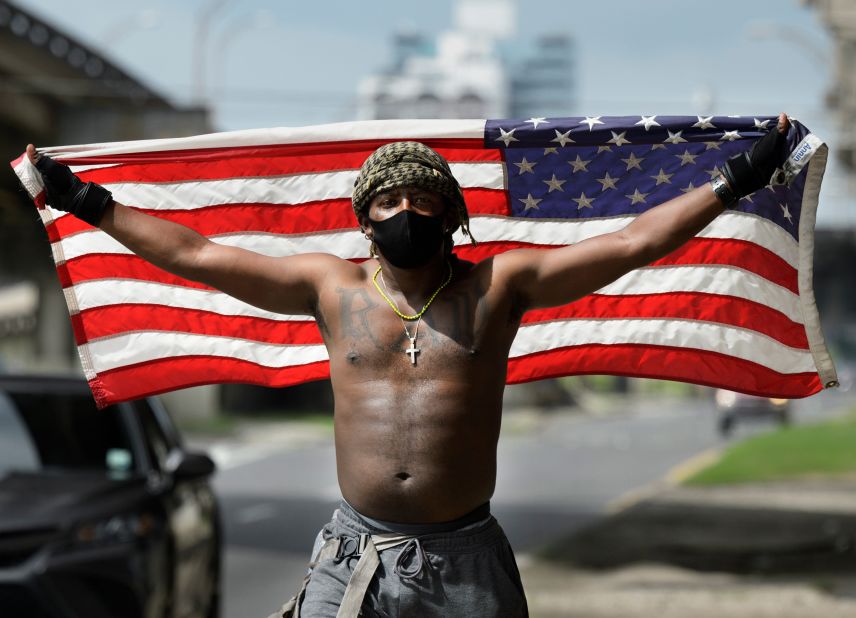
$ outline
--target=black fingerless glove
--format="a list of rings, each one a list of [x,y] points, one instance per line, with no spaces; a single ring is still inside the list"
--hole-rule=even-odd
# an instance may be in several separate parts
[[[35,165],[41,176],[46,187],[47,202],[51,207],[68,212],[72,214],[93,226],[98,226],[107,207],[113,202],[111,193],[103,187],[93,182],[84,183],[72,173],[68,166],[57,162],[49,157],[42,155],[37,161]]]
[[[786,135],[775,128],[755,143],[750,150],[729,158],[721,168],[721,172],[731,189],[736,200],[751,194],[769,184],[776,169],[783,166],[789,155]]]

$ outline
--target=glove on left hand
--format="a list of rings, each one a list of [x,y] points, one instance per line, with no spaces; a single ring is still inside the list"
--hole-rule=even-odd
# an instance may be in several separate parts
[[[47,203],[54,208],[68,212],[94,226],[98,226],[107,207],[113,202],[111,192],[99,185],[92,182],[84,183],[72,173],[67,165],[57,162],[44,154],[34,163],[45,184],[47,196]]]

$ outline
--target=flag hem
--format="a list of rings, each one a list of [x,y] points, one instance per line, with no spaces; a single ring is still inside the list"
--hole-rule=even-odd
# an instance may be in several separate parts
[[[825,342],[821,327],[820,320],[813,289],[813,273],[814,233],[821,182],[825,171],[828,155],[828,146],[821,141],[815,152],[810,154],[810,160],[807,166],[807,174],[800,214],[799,237],[799,262],[798,273],[799,295],[803,316],[803,321],[809,344],[809,349],[815,362],[824,389],[838,386],[837,373]]]

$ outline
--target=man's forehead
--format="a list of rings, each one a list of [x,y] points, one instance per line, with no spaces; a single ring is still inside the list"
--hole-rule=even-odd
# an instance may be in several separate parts
[[[375,197],[394,195],[400,195],[405,193],[414,194],[421,194],[435,196],[439,198],[443,197],[441,193],[414,186],[405,185],[405,186],[394,187],[380,191]]]

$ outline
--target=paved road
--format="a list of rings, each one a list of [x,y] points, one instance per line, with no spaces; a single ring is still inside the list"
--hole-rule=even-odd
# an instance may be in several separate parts
[[[723,442],[716,432],[715,412],[708,402],[651,402],[605,417],[564,414],[507,417],[498,453],[498,483],[492,506],[522,561],[528,551],[566,534],[602,515],[611,502],[660,478],[676,464]],[[217,477],[216,484],[224,508],[227,546],[224,577],[224,618],[266,616],[292,594],[302,578],[311,544],[320,525],[327,521],[339,498],[331,437],[282,450],[265,446],[254,455],[247,447]],[[797,421],[816,419],[839,407],[846,394],[823,394],[797,405]],[[737,437],[767,429],[762,426],[738,429]]]

